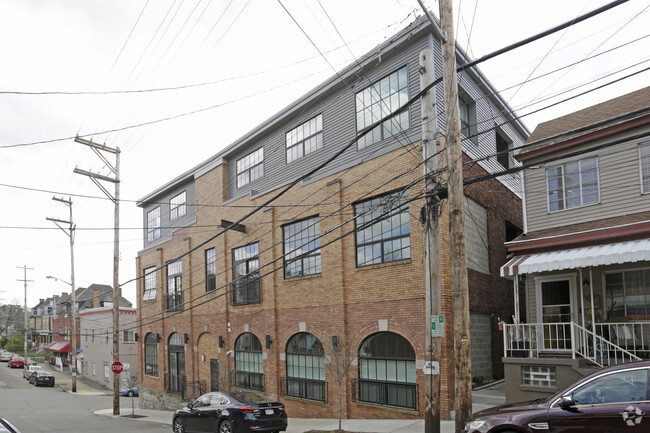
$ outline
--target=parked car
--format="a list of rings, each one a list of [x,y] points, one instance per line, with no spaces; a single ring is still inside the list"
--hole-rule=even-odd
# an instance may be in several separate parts
[[[139,396],[139,389],[138,385],[133,387],[124,387],[120,388],[119,393],[121,395],[130,397]]]
[[[44,370],[40,370],[32,374],[29,378],[29,382],[35,386],[42,385],[47,385],[51,387],[55,386],[55,379],[52,373]]]
[[[234,391],[232,392],[213,392],[205,394],[183,408],[176,411],[173,416],[172,425],[174,433],[199,432],[240,433],[253,431],[270,432],[287,431],[287,416],[284,405],[281,403],[272,401],[257,393],[242,391]]]
[[[29,365],[24,369],[23,373],[23,377],[28,380],[29,380],[30,376],[36,372],[37,371],[43,371],[45,370],[41,367],[36,365]]]
[[[503,432],[508,431],[525,432],[538,431],[548,433],[561,432],[565,433],[593,431],[603,432],[642,431],[650,431],[650,360],[612,366],[602,369],[580,380],[569,387],[550,397],[523,403],[502,405],[473,414],[465,426],[463,432],[476,433]]]
[[[25,366],[23,358],[19,357],[15,356],[17,357],[12,357],[12,358],[8,363],[8,367],[11,368],[25,368]]]
[[[6,362],[10,361],[13,355],[11,353],[7,352],[3,352],[1,353],[0,354],[0,361],[2,362]]]
[[[9,421],[2,417],[0,417],[0,433],[22,433],[16,427],[12,425]]]

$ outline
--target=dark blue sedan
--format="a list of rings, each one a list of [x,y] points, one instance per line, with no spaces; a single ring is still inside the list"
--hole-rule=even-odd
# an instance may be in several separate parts
[[[229,391],[225,392],[212,392],[203,395],[182,409],[177,410],[173,416],[172,427],[175,433],[213,432],[224,433],[263,432],[275,432],[286,431],[287,425],[287,416],[284,405],[278,402],[274,402],[259,394],[245,391]]]

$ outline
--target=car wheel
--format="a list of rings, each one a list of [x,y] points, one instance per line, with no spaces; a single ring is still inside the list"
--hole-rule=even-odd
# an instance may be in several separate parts
[[[219,433],[233,433],[232,424],[229,420],[223,420],[220,425],[219,429]]]
[[[131,390],[129,390],[127,394],[128,397],[133,397],[134,395],[133,391]]]
[[[173,432],[176,433],[185,433],[183,420],[179,417],[178,417],[174,419],[173,426]]]

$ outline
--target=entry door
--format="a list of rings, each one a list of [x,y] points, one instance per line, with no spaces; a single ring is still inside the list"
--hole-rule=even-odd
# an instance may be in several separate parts
[[[572,303],[572,288],[571,279],[567,278],[565,279],[543,280],[539,282],[539,286],[541,305],[540,305],[542,321],[544,350],[553,351],[570,351],[572,347],[571,339]]]
[[[211,385],[210,392],[220,391],[219,374],[219,361],[215,359],[210,359],[210,371]]]

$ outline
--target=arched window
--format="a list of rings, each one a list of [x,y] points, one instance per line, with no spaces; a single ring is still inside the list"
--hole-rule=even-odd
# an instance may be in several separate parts
[[[359,351],[359,379],[357,383],[357,399],[361,401],[385,405],[417,409],[417,395],[415,357],[414,349],[405,338],[397,334],[389,332],[381,332],[368,337],[361,345]]]
[[[235,342],[235,386],[259,390],[264,390],[263,362],[262,346],[260,340],[253,334],[248,332],[240,335]]]
[[[166,381],[167,385],[167,392],[174,393],[182,393],[185,380],[184,344],[183,337],[178,333],[173,333],[170,337],[168,342],[169,368],[168,377]]]
[[[325,381],[325,360],[323,346],[319,339],[312,334],[303,332],[295,335],[288,342],[286,350],[286,361],[287,371],[286,386],[282,386],[287,395],[302,398],[326,402],[327,396],[327,384]]]
[[[145,338],[145,375],[158,376],[158,340],[155,334],[148,332]]]

